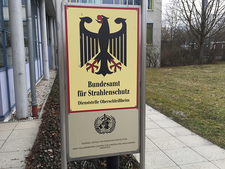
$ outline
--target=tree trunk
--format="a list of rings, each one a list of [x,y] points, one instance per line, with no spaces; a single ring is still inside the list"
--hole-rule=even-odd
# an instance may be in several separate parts
[[[199,58],[199,65],[203,65],[203,59],[204,55],[203,57],[204,53],[204,43],[200,43],[200,47]]]
[[[203,65],[204,55],[204,50],[205,38],[203,37],[201,37],[201,39],[199,43],[200,47],[199,56],[199,60],[198,64],[201,65]]]
[[[199,58],[199,65],[203,65],[203,44],[200,44]]]

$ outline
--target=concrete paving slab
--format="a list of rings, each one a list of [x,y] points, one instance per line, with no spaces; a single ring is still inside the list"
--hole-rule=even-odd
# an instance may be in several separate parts
[[[157,129],[161,128],[161,127],[152,121],[153,120],[147,119],[146,122],[146,129],[156,129],[159,128]]]
[[[182,126],[177,123],[169,119],[165,119],[163,120],[155,120],[154,122],[161,127],[164,128],[179,127],[180,127]]]
[[[9,140],[14,140],[20,138],[28,138],[33,137],[31,138],[36,138],[37,134],[39,128],[30,128],[32,129],[18,130],[13,130],[11,134],[8,139]]]
[[[166,131],[175,137],[182,136],[192,135],[195,133],[193,133],[189,130],[181,126],[179,127],[165,128]]]
[[[5,141],[0,141],[0,150],[3,145]]]
[[[26,166],[23,166],[19,167],[14,167],[4,168],[0,168],[3,169],[24,169],[25,167]]]
[[[199,146],[203,146],[212,145],[212,143],[205,139],[197,135],[190,135],[192,136],[188,135],[190,136],[178,136],[177,139],[178,139],[182,142],[188,146],[193,147]]]
[[[156,144],[158,148],[159,147],[161,150],[165,150],[174,149],[183,148],[188,147],[183,143],[179,141],[179,140],[174,137],[167,137],[165,138],[152,138],[151,141]]]
[[[147,105],[146,106],[146,115],[151,114],[157,114],[160,113],[151,107]]]
[[[158,113],[156,114],[146,114],[147,117],[154,121],[156,120],[160,120],[169,119],[169,118],[162,114]]]
[[[146,144],[145,149],[146,152],[151,152],[152,150],[152,152],[161,150],[151,141],[147,138],[146,137],[145,144]]]
[[[163,168],[176,167],[177,165],[167,156],[161,151],[156,151],[154,152],[147,152],[145,157],[146,161],[146,164],[145,162],[146,169],[158,169]]]
[[[180,169],[180,167],[176,166],[171,167],[161,168],[159,169]]]
[[[12,152],[23,151],[27,151],[31,149],[33,145],[34,141],[37,138],[30,137],[26,137],[28,138],[22,138],[7,140],[0,150],[0,153],[5,152]]]
[[[138,153],[134,154],[133,155],[140,164],[140,154]]]
[[[225,159],[222,160],[212,161],[213,165],[214,164],[221,169],[225,169]]]
[[[166,153],[176,164],[181,165],[187,164],[198,163],[207,161],[207,160],[193,150],[189,148],[183,148],[179,149],[165,150],[164,149],[164,153]]]
[[[9,123],[0,123],[0,131],[5,130],[11,130],[15,128],[15,126],[19,123],[17,122],[11,122]]]
[[[35,121],[29,121],[19,122],[17,126],[15,127],[16,131],[18,129],[26,129],[35,128],[39,128],[40,124],[41,124],[41,120],[37,120]]]
[[[3,168],[13,168],[13,167],[18,169],[21,168],[26,168],[22,166],[25,166],[24,159],[25,161],[25,156],[26,156],[28,152],[22,151],[18,151],[20,152],[13,152],[13,156],[11,152],[8,152],[0,153],[0,167]]]
[[[182,169],[220,169],[218,167],[213,164],[209,162],[202,162],[204,163],[199,163],[184,165],[180,166],[181,168]]]
[[[207,140],[199,136],[168,118],[157,111],[146,105],[146,161],[146,169],[195,169],[225,169],[225,157],[224,152],[225,150],[213,144]],[[139,154],[135,154],[135,157],[139,158]]]
[[[146,130],[146,136],[150,139],[155,138],[168,137],[172,136],[170,134],[161,128],[159,129],[150,129]]]
[[[13,130],[2,130],[0,133],[0,141],[3,141],[7,139],[12,131]]]
[[[11,168],[18,169],[24,169],[25,165],[24,161],[26,160],[25,157],[29,154],[29,150],[31,149],[36,138],[37,132],[41,123],[41,119],[36,120],[20,121],[4,123],[0,123],[0,135],[1,139],[6,139],[4,140],[0,140],[0,168],[3,169],[7,169]],[[44,80],[39,83],[36,87],[37,100],[39,104],[38,108],[41,109],[45,100],[47,99],[46,97],[50,91],[51,90],[51,86],[54,81],[55,76],[57,72],[58,71],[52,70],[50,70],[50,79],[47,81]],[[29,93],[28,102],[32,101]],[[7,135],[8,137],[8,132],[6,131],[10,131],[10,134],[8,138]],[[31,112],[31,107],[29,107],[30,111],[28,112]],[[17,120],[12,118],[11,120]]]
[[[210,145],[210,146],[194,147],[193,148],[195,151],[207,159],[211,161],[213,161],[225,159],[225,150],[215,145]],[[224,167],[225,169],[225,166]]]

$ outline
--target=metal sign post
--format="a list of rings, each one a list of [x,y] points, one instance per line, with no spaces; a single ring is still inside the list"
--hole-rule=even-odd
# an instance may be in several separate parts
[[[141,163],[144,159],[145,117],[145,79],[145,61],[146,49],[144,49],[146,38],[142,37],[146,35],[146,22],[142,20],[142,15],[140,6],[130,5],[126,6],[120,5],[115,6],[110,5],[77,4],[75,3],[63,3],[62,8],[62,18],[64,53],[63,66],[65,87],[64,100],[64,112],[66,135],[61,134],[65,138],[62,146],[66,147],[67,161],[79,160],[103,157],[116,157],[118,160],[118,155],[138,153],[141,152]],[[145,30],[145,34],[139,33]],[[145,28],[142,27],[145,22]]]
[[[146,36],[147,30],[147,2],[146,0],[142,0],[141,6],[142,10],[142,16],[141,23],[142,21],[141,36],[141,64],[140,77],[141,81],[140,88],[140,118],[141,122],[140,133],[141,142],[140,143],[140,165],[141,169],[145,169],[145,115],[146,117],[145,110],[145,103],[146,85],[146,42],[147,34]]]
[[[66,93],[65,88],[65,68],[64,63],[65,65],[65,60],[63,50],[63,42],[60,40],[64,38],[63,37],[62,28],[63,30],[61,11],[61,2],[64,0],[60,0],[56,1],[56,20],[57,38],[57,42],[58,50],[57,57],[58,55],[58,60],[59,70],[58,68],[59,78],[60,96],[60,125],[61,143],[61,169],[67,169],[67,159],[66,154],[67,156],[66,147],[66,119],[65,110],[66,112],[65,103],[65,97]]]

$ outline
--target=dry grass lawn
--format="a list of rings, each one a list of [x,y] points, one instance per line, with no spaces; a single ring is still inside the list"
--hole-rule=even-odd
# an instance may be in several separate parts
[[[225,62],[220,62],[216,64],[199,66],[199,65],[177,67],[161,68],[147,68],[146,73],[146,103],[171,118],[185,127],[202,136],[223,148],[225,148]]]

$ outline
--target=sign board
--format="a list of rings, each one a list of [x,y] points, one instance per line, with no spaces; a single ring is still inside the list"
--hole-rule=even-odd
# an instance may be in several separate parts
[[[68,155],[69,159],[83,159],[116,155],[134,152],[139,152],[139,88],[139,16],[140,8],[136,6],[121,7],[101,6],[93,6],[77,4],[73,5],[64,5],[64,16],[67,64],[67,78],[68,116],[67,121]]]

